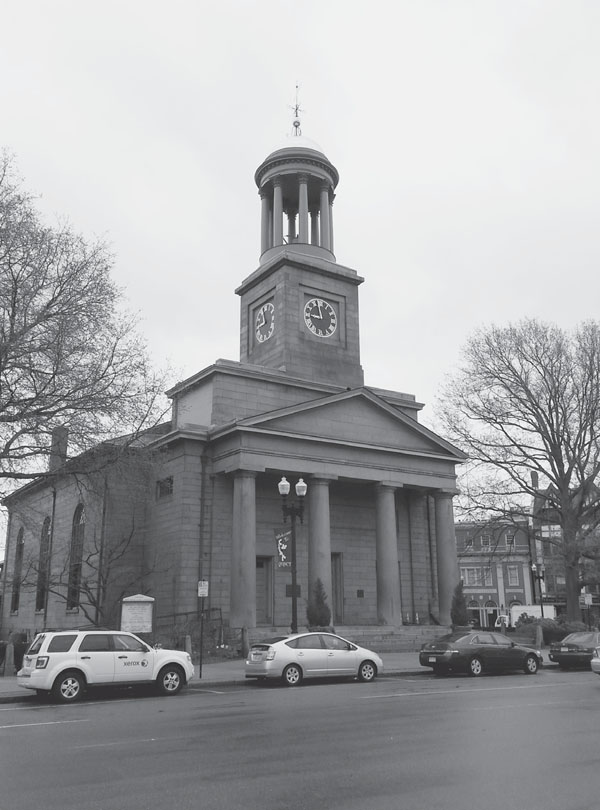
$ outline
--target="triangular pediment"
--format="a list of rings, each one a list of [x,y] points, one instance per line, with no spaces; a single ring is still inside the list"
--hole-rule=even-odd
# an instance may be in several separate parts
[[[367,389],[361,388],[241,420],[237,425],[263,431],[298,436],[309,436],[314,439],[322,438],[326,441],[343,442],[412,453],[441,455],[461,461],[466,457],[459,450],[436,434]]]

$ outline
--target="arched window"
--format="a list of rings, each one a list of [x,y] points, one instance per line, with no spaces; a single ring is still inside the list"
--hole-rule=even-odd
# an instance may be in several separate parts
[[[69,576],[67,598],[67,609],[74,609],[78,607],[80,593],[83,550],[85,530],[85,511],[83,505],[81,504],[76,507],[73,519],[71,543],[69,561]]]
[[[38,564],[36,598],[36,611],[44,611],[46,607],[46,599],[48,587],[50,555],[50,530],[51,522],[49,517],[46,517],[43,524],[41,534]]]
[[[11,601],[11,612],[17,612],[19,608],[20,595],[22,580],[22,571],[24,551],[24,531],[22,527],[18,533],[16,542],[14,568]]]

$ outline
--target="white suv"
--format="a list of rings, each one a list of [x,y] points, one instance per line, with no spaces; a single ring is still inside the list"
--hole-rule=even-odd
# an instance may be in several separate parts
[[[181,651],[153,648],[131,633],[116,631],[76,631],[46,632],[38,634],[24,655],[22,668],[16,673],[19,687],[34,690],[39,694],[49,693],[60,702],[73,702],[79,699],[84,691],[89,687],[154,683],[162,694],[175,695],[194,675],[194,668],[190,654]]]

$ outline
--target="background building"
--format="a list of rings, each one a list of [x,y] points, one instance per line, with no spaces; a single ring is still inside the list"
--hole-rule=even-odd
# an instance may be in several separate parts
[[[486,523],[460,522],[455,526],[460,576],[462,580],[470,618],[480,627],[492,628],[499,614],[509,614],[511,607],[536,603],[531,570],[532,556],[530,545],[530,533],[526,524],[499,521]]]

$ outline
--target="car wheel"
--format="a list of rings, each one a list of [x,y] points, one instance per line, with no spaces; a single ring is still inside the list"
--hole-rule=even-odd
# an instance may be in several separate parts
[[[282,678],[285,684],[290,687],[297,686],[301,683],[302,679],[302,671],[299,666],[294,664],[290,664],[283,670]]]
[[[475,677],[479,677],[483,672],[483,663],[479,657],[473,657],[469,663],[469,667],[468,671],[470,676]]]
[[[377,670],[375,664],[368,660],[362,662],[359,667],[358,672],[358,679],[362,682],[369,682],[373,681],[377,674]]]
[[[537,673],[539,664],[536,655],[531,654],[526,657],[524,664],[524,672],[527,674],[533,675]]]
[[[177,694],[182,688],[185,682],[183,670],[177,665],[164,666],[157,677],[157,685],[160,693],[168,696]]]
[[[85,686],[85,682],[83,678],[79,673],[72,671],[66,671],[58,676],[53,685],[51,692],[53,698],[59,702],[70,703],[78,701],[82,696]]]

